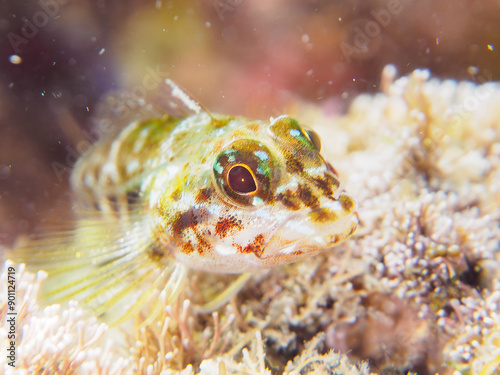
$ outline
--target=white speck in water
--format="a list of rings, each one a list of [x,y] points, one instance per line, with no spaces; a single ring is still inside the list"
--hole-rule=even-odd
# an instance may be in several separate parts
[[[211,27],[211,23],[208,21],[206,21],[205,24],[206,27],[209,28]]]
[[[101,48],[100,52],[99,50],[99,55],[103,55],[105,52],[105,48]]]
[[[173,20],[176,21],[178,20],[179,16],[178,15],[174,15]]]
[[[18,55],[13,55],[9,56],[9,62],[13,64],[17,64],[16,65],[21,63],[22,61],[21,57]]]
[[[303,43],[308,43],[310,40],[310,38],[308,34],[303,34],[301,39]]]
[[[306,75],[311,76],[313,75],[314,71],[315,70],[311,69],[307,71]]]
[[[476,66],[470,66],[467,68],[467,72],[472,76],[474,76],[478,74],[479,72],[479,68]]]

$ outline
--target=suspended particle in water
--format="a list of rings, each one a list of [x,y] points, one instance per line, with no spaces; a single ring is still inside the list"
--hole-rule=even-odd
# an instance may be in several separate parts
[[[9,62],[16,65],[20,64],[22,61],[21,57],[18,55],[13,55],[9,56]]]

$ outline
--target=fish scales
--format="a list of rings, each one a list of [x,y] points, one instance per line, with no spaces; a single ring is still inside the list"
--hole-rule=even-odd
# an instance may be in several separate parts
[[[338,174],[320,154],[319,136],[286,115],[264,121],[208,113],[193,101],[185,105],[194,111],[185,116],[169,116],[169,102],[163,105],[164,115],[133,121],[113,138],[98,142],[76,164],[71,176],[71,184],[76,197],[87,204],[87,208],[78,212],[74,229],[41,236],[21,246],[13,257],[49,271],[47,298],[55,301],[77,299],[100,315],[112,317],[120,324],[146,305],[157,304],[160,292],[164,297],[162,304],[172,302],[186,283],[188,269],[196,269],[211,272],[238,274],[294,262],[322,251],[347,239],[357,228],[356,200],[342,189]],[[164,89],[179,92],[176,85],[167,79]]]

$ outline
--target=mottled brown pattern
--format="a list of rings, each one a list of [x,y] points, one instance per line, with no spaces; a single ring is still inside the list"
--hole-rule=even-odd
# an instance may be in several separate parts
[[[315,222],[319,222],[334,221],[338,219],[334,216],[334,215],[329,209],[325,208],[321,208],[313,211],[309,213],[309,217]]]
[[[148,255],[153,261],[160,261],[166,254],[165,249],[160,242],[152,242],[146,250]]]
[[[283,193],[279,193],[276,197],[277,200],[282,202],[285,206],[293,210],[299,210],[300,208],[300,201],[298,197],[292,192],[289,190],[287,190]]]
[[[209,250],[211,249],[211,245],[210,244],[203,235],[199,233],[196,229],[197,228],[192,228],[198,242],[196,248],[199,254],[203,254],[204,252]]]
[[[313,180],[316,186],[323,191],[325,195],[330,196],[332,195],[335,190],[339,188],[339,183],[337,179],[332,175],[328,174],[325,174],[323,178],[319,177],[314,177]]]
[[[234,233],[235,231],[239,231],[243,229],[243,227],[241,224],[241,220],[239,220],[233,216],[228,216],[230,217],[226,217],[220,218],[216,224],[215,228],[215,232],[221,239],[226,237],[229,233]]]
[[[243,253],[253,253],[258,257],[260,258],[264,249],[264,235],[260,234],[254,238],[253,242],[249,244],[240,251]]]
[[[192,253],[194,250],[193,245],[192,247],[192,243],[190,240],[182,244],[182,246],[181,246],[183,253],[188,254]]]
[[[306,207],[309,207],[314,209],[319,208],[319,201],[318,199],[307,186],[303,185],[299,185],[298,187],[298,191],[297,191],[299,199],[303,202]]]
[[[184,212],[176,215],[172,222],[172,232],[174,236],[174,239],[178,245],[186,254],[194,251],[194,246],[198,252],[202,253],[211,248],[211,245],[206,240],[198,231],[196,227],[201,222],[203,217],[206,213],[206,209],[199,209],[191,208]],[[193,244],[191,240],[186,240],[186,230],[191,229],[197,239],[197,243]]]
[[[198,204],[208,201],[213,193],[213,189],[206,187],[208,188],[204,188],[200,189],[196,195],[195,200]]]
[[[341,195],[339,198],[339,201],[342,207],[346,212],[350,212],[352,209],[354,205],[354,204],[353,200],[349,197],[345,195]]]
[[[301,174],[303,173],[304,167],[302,163],[298,160],[290,156],[291,157],[287,157],[286,164],[286,171],[290,173]]]
[[[179,238],[183,235],[183,231],[188,228],[194,228],[198,223],[198,217],[199,209],[191,208],[184,212],[176,214],[173,220],[172,225],[172,230],[174,235]]]

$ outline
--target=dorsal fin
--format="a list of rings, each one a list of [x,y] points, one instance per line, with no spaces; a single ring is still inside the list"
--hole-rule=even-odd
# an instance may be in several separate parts
[[[132,91],[122,90],[114,90],[104,95],[97,107],[94,119],[96,126],[108,128],[111,124],[119,129],[123,128],[127,125],[134,121],[166,117],[182,118],[195,114],[205,113],[212,117],[208,110],[178,85],[168,78],[160,83],[159,87],[153,90],[147,91],[145,97],[140,97]]]

